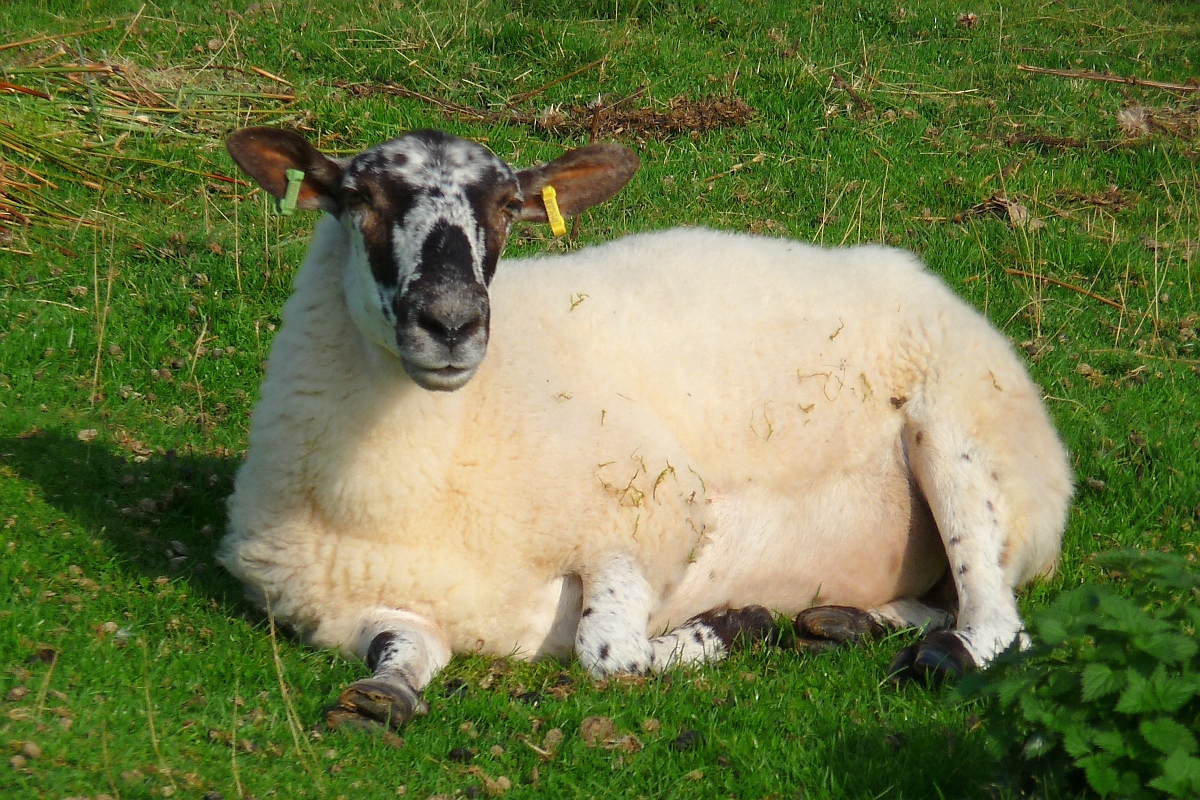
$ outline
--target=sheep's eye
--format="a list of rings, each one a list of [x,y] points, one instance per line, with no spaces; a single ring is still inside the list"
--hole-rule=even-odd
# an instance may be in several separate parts
[[[520,212],[523,202],[520,198],[514,197],[507,202],[505,204],[503,208],[506,213],[514,215]]]
[[[343,191],[343,200],[346,205],[360,205],[366,202],[366,199],[361,191],[357,189],[352,189]]]

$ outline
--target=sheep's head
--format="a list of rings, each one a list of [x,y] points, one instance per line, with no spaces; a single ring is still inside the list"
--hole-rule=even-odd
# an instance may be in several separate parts
[[[428,390],[452,391],[466,384],[484,358],[488,340],[490,309],[487,290],[513,223],[519,220],[548,221],[541,190],[552,184],[562,214],[569,217],[611,197],[629,181],[640,165],[635,154],[616,144],[595,144],[574,150],[547,164],[518,172],[481,145],[437,131],[416,131],[381,144],[341,162],[328,158],[298,134],[280,129],[256,127],[236,131],[227,138],[227,148],[238,166],[275,198],[284,198],[288,188],[287,170],[303,171],[296,208],[322,209],[338,217],[350,235],[351,247],[345,274],[346,300],[361,333],[397,355],[409,377]]]

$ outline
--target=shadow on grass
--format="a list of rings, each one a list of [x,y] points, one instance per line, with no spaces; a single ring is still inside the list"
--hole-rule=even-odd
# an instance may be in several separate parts
[[[212,560],[225,525],[225,503],[239,459],[202,453],[169,451],[164,455],[155,454],[141,464],[107,444],[81,442],[77,437],[58,430],[46,430],[22,437],[0,437],[0,461],[22,480],[38,486],[44,502],[87,530],[88,536],[108,542],[118,554],[123,566],[152,579],[162,576],[184,576],[196,591],[228,607],[231,611],[253,617],[236,581]]]
[[[887,796],[919,798],[1001,798],[1015,795],[1010,789],[995,783],[998,764],[986,750],[981,731],[958,730],[927,722],[915,720],[898,728],[869,724],[852,727],[846,724],[830,749],[827,765],[834,784],[843,797],[874,797],[886,790]]]

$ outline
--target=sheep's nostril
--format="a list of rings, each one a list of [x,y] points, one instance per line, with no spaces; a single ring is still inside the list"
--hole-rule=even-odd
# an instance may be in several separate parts
[[[450,332],[445,324],[434,316],[426,312],[422,312],[417,315],[416,322],[417,326],[422,329],[435,338],[440,339],[444,339]]]
[[[483,325],[483,315],[478,313],[467,316],[463,315],[441,316],[423,310],[416,318],[416,325],[433,338],[451,347],[475,335]]]

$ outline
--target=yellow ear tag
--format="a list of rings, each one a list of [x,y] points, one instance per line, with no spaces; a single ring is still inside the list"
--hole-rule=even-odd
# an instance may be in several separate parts
[[[566,232],[565,221],[559,210],[556,198],[556,191],[552,185],[546,185],[542,191],[542,196],[552,233],[557,237],[563,236]]]

